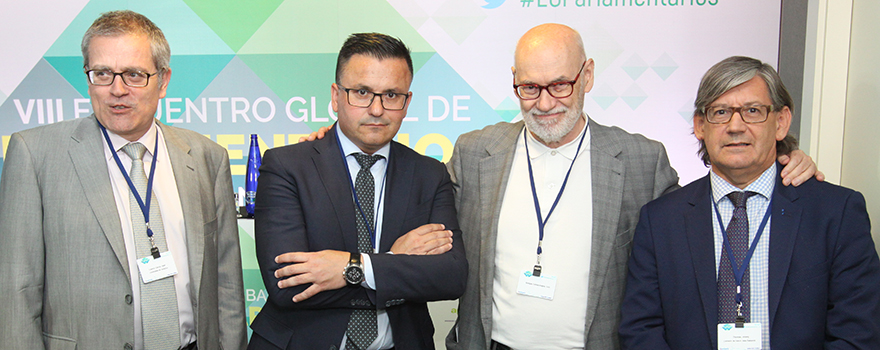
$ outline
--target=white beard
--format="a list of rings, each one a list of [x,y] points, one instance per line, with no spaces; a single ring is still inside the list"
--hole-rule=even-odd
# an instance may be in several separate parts
[[[530,111],[523,111],[523,116],[527,129],[534,134],[541,141],[546,144],[558,142],[572,131],[578,120],[581,116],[582,108],[568,108],[564,106],[560,106],[546,112],[539,111],[535,105]],[[564,112],[563,116],[553,120],[547,119],[541,119],[536,116],[555,114]],[[576,107],[580,107],[581,103],[576,103]]]

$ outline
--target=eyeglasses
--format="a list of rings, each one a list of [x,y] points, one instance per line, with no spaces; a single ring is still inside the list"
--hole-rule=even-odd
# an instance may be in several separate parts
[[[731,107],[713,107],[703,108],[702,111],[709,123],[718,124],[725,124],[729,122],[734,114],[738,112],[741,116],[742,120],[746,123],[752,124],[761,123],[767,120],[769,113],[773,111],[773,106],[767,105],[749,105],[751,106]]]
[[[385,110],[393,111],[402,110],[406,105],[409,95],[408,93],[387,92],[381,93],[372,92],[365,89],[354,89],[346,88],[337,83],[337,86],[341,89],[346,92],[348,103],[353,106],[365,108],[370,106],[376,96],[380,96],[380,103]]]
[[[89,82],[93,85],[102,86],[106,86],[111,85],[114,81],[116,76],[120,76],[125,85],[132,87],[144,87],[148,85],[150,77],[158,74],[160,72],[152,73],[152,74],[140,71],[126,71],[118,73],[108,69],[101,69],[99,70],[89,70],[85,72],[87,74]]]
[[[565,98],[570,96],[574,90],[574,85],[577,81],[585,66],[586,61],[584,61],[574,80],[557,82],[542,86],[538,84],[516,84],[513,85],[517,97],[523,100],[534,100],[539,98],[542,90],[546,90],[552,97],[559,98]],[[515,75],[514,77],[514,83],[515,83]]]

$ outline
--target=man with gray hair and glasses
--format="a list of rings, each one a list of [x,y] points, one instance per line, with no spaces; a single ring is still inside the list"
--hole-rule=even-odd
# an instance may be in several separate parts
[[[776,71],[768,65],[749,57],[730,57],[713,66],[703,77],[697,95],[693,120],[694,134],[701,144],[701,154],[710,174],[644,206],[635,231],[621,315],[620,336],[623,349],[880,349],[880,263],[872,240],[864,196],[853,190],[811,179],[797,187],[783,186],[776,155],[797,146],[788,135],[793,102]]]
[[[82,41],[85,76],[94,114],[90,117],[60,122],[12,134],[0,180],[0,300],[0,349],[244,349],[246,341],[244,298],[238,236],[228,156],[223,148],[198,133],[161,124],[154,118],[159,100],[165,96],[171,75],[169,46],[161,30],[143,15],[130,11],[114,11],[102,14],[87,31]]]

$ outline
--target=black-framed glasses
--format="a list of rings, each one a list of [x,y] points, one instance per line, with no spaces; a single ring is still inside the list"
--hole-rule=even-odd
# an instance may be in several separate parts
[[[732,107],[706,107],[701,110],[706,117],[706,119],[709,123],[718,124],[725,124],[729,122],[734,114],[738,112],[745,123],[753,124],[765,122],[767,120],[769,113],[773,111],[773,106],[769,105],[748,105],[750,106]]]
[[[365,108],[370,106],[376,96],[380,96],[380,103],[385,110],[395,111],[404,109],[405,106],[410,95],[406,93],[391,92],[377,93],[363,89],[353,89],[344,87],[337,83],[337,86],[341,89],[346,92],[347,102],[354,107],[358,107]]]
[[[155,73],[148,73],[140,71],[126,71],[118,73],[108,69],[99,69],[97,70],[87,70],[86,73],[89,81],[92,85],[103,86],[111,85],[114,81],[116,76],[120,76],[124,84],[131,87],[146,87],[149,83],[150,77],[157,75],[159,71]]]
[[[518,98],[522,100],[534,100],[539,98],[542,90],[546,90],[553,98],[565,98],[570,96],[574,90],[574,85],[577,81],[585,66],[586,61],[585,60],[573,81],[561,81],[552,83],[547,85],[531,84],[515,84],[515,75],[514,78],[514,83],[513,87]]]

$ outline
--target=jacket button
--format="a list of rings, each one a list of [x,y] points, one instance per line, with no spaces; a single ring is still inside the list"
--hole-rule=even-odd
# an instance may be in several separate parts
[[[133,349],[133,345],[131,343],[127,343],[124,345],[124,349],[127,350],[131,350]]]
[[[133,298],[131,294],[126,294],[125,296],[125,300],[126,304],[132,304],[133,300]]]

